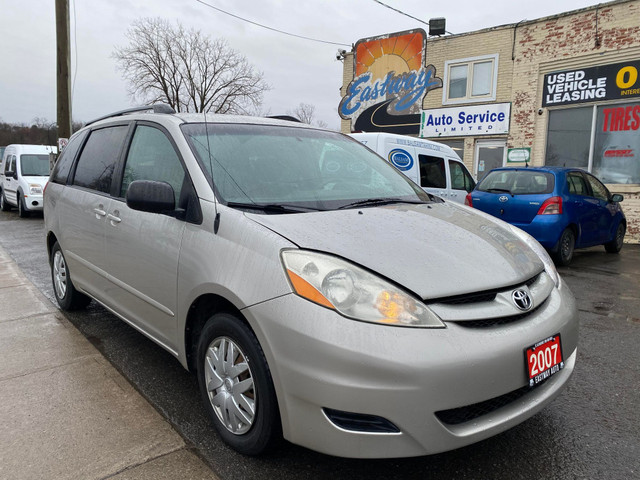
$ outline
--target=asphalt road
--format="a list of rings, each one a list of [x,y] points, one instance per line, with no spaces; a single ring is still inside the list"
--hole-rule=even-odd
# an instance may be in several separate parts
[[[93,302],[86,311],[66,316],[175,427],[199,455],[206,460],[216,474],[225,479],[372,479],[376,478],[431,479],[640,479],[640,245],[625,245],[620,255],[607,255],[602,247],[577,252],[572,265],[559,270],[579,301],[581,331],[576,369],[567,389],[544,411],[509,431],[477,444],[451,452],[428,457],[388,460],[353,460],[330,457],[287,443],[277,453],[261,458],[246,457],[229,450],[216,436],[200,403],[195,376],[187,373],[172,356]],[[28,277],[48,298],[53,299],[45,248],[42,216],[20,220],[16,212],[0,212],[0,244],[15,260]]]

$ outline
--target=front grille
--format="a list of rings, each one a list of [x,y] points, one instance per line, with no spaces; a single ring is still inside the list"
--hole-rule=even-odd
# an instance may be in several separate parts
[[[458,408],[440,411],[435,413],[436,417],[445,424],[456,425],[471,421],[501,408],[527,395],[546,382],[545,380],[532,387],[526,386],[495,398],[474,404]]]
[[[476,292],[471,293],[425,300],[425,304],[436,304],[436,303],[452,305],[457,305],[493,301],[498,293],[501,292],[515,289],[520,287],[524,284],[520,283],[516,285]],[[540,273],[523,282],[528,287],[534,284],[540,275]]]
[[[456,325],[471,328],[482,328],[494,326],[498,326],[512,323],[530,316],[543,306],[546,302],[546,299],[543,303],[530,310],[529,311],[514,315],[502,317],[491,318],[479,320],[475,320],[455,321]]]

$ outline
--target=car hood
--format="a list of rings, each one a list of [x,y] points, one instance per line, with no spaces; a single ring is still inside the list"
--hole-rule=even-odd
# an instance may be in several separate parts
[[[44,187],[47,183],[49,179],[49,176],[34,176],[30,175],[26,176],[23,175],[23,179],[26,183],[31,184],[37,184],[44,188]]]
[[[246,214],[249,218],[286,238],[301,248],[331,253],[356,263],[385,277],[413,292],[423,299],[444,297],[513,285],[528,279],[544,269],[540,258],[502,222],[463,206],[446,202],[442,203],[416,205],[404,204],[347,210],[280,215]]]

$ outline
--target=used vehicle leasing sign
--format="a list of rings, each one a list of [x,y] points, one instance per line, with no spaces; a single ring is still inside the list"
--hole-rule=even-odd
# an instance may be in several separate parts
[[[544,80],[543,106],[554,106],[625,98],[640,97],[640,61],[634,61],[574,70],[550,73],[545,75]]]

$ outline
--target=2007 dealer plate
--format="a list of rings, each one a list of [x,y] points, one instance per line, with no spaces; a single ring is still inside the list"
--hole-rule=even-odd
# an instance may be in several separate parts
[[[529,385],[532,387],[538,384],[564,368],[564,362],[562,356],[562,351],[560,333],[540,341],[533,345],[525,349],[525,355],[529,381]]]

